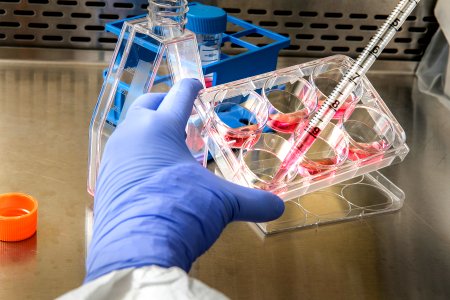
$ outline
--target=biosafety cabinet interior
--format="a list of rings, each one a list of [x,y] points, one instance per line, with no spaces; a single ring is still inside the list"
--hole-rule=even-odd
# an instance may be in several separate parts
[[[332,184],[326,184],[327,177],[319,178],[309,185],[317,189],[303,192],[302,197],[286,202],[286,214],[277,220],[255,226],[240,222],[230,224],[213,247],[194,264],[190,275],[234,298],[258,299],[335,298],[341,296],[350,299],[446,298],[450,291],[446,283],[450,278],[449,218],[449,190],[446,178],[450,177],[448,108],[434,97],[423,93],[418,88],[414,71],[438,26],[433,13],[435,1],[422,0],[380,57],[372,72],[367,73],[366,91],[371,90],[373,98],[367,97],[359,104],[365,107],[383,103],[383,113],[395,119],[396,145],[380,161],[369,160],[367,171],[358,175],[360,167],[345,166],[355,174]],[[104,31],[106,24],[147,13],[147,1],[106,1],[0,0],[0,106],[2,110],[0,144],[4,159],[0,179],[0,189],[4,192],[19,190],[30,193],[38,199],[40,207],[38,234],[24,242],[11,244],[0,243],[0,299],[54,298],[81,284],[85,273],[86,244],[91,234],[93,200],[86,192],[87,133],[91,117],[104,77],[104,72],[118,36]],[[309,85],[313,63],[335,55],[356,58],[398,1],[303,0],[299,1],[219,1],[199,1],[224,8],[229,15],[289,38],[291,44],[279,52],[278,69],[287,71],[296,66],[305,71],[302,77]],[[228,166],[226,160],[240,160],[241,149],[215,147],[223,141],[207,139],[217,159],[223,157],[221,169],[210,161],[209,168],[221,176],[233,176],[220,172],[244,165]],[[263,94],[254,74],[241,81],[249,92],[243,95]],[[231,102],[233,95],[214,88],[201,96],[206,103],[209,96],[218,94],[217,101]],[[243,40],[261,48],[272,41],[253,33]],[[230,42],[223,45],[223,53],[230,56],[249,50]],[[242,28],[230,24],[225,34],[237,34]],[[272,140],[282,141],[289,138],[282,133]],[[210,123],[209,131],[215,132],[220,124]],[[400,163],[378,170],[377,165]],[[361,218],[361,214],[377,214],[377,217]],[[333,223],[346,218],[355,221]],[[280,86],[288,82],[277,81]],[[396,210],[387,214],[377,213]]]

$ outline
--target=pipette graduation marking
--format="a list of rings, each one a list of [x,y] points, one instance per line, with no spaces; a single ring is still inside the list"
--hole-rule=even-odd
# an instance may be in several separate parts
[[[274,183],[278,182],[284,178],[291,168],[295,167],[304,154],[309,149],[320,133],[331,120],[364,75],[372,65],[389,42],[400,28],[404,22],[420,1],[421,0],[401,0],[390,14],[385,22],[368,44],[352,66],[345,74],[334,89],[328,98],[321,106],[302,133],[298,136],[293,146],[284,159],[278,171],[273,178]]]

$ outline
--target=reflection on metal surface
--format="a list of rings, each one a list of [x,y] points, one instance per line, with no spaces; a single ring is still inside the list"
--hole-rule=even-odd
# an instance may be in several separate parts
[[[37,248],[37,236],[35,233],[33,236],[27,239],[20,242],[0,242],[0,265],[4,267],[9,265],[13,267],[19,265],[26,267],[28,269],[32,269],[31,265],[35,264],[35,260]]]
[[[223,292],[232,298],[241,299],[412,299],[446,299],[450,293],[450,231],[450,189],[447,178],[450,178],[450,137],[450,122],[448,109],[436,100],[417,91],[413,76],[377,74],[369,74],[369,78],[405,130],[411,151],[403,163],[383,170],[384,174],[405,191],[406,198],[404,207],[398,212],[365,219],[302,230],[295,230],[265,237],[258,235],[244,223],[236,223],[229,226],[215,245],[195,264],[191,274]],[[373,197],[373,192],[366,191],[364,197],[378,201],[386,197]]]
[[[31,195],[39,201],[38,230],[36,235],[24,241],[12,243],[0,243],[0,299],[51,299],[81,284],[84,276],[85,232],[85,207],[87,202],[92,201],[86,191],[87,134],[90,117],[101,83],[101,67],[53,64],[33,62],[26,63],[5,61],[0,64],[0,154],[2,158],[2,166],[0,170],[0,192],[23,192]]]
[[[245,223],[234,223],[227,227],[215,245],[194,264],[190,274],[235,299],[446,299],[450,293],[450,221],[450,189],[447,178],[450,178],[450,122],[448,110],[436,100],[422,94],[416,90],[413,76],[374,74],[368,76],[406,131],[411,152],[402,164],[383,170],[384,174],[406,192],[405,206],[399,212],[356,221],[286,232],[264,238],[258,235]],[[15,254],[16,248],[0,248],[0,299],[49,299],[81,284],[84,274],[85,221],[89,226],[92,200],[86,193],[86,160],[88,125],[101,83],[101,67],[74,64],[70,67],[35,63],[26,64],[1,62],[0,67],[0,153],[3,157],[0,172],[0,192],[23,191],[36,197],[40,204],[38,234],[23,244],[16,244],[21,254]]]

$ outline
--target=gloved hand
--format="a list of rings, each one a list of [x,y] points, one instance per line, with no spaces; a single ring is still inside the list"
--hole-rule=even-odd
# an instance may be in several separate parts
[[[95,195],[94,210],[94,229],[87,260],[87,269],[86,282],[118,269],[156,265],[164,267],[178,266],[188,272],[193,262],[213,244],[227,224],[232,221],[242,221],[263,222],[275,219],[281,215],[284,209],[284,205],[280,198],[266,191],[250,189],[223,180],[201,166],[191,155],[185,143],[185,127],[192,109],[194,99],[202,86],[196,79],[186,79],[175,84],[168,94],[146,94],[138,98],[131,106],[124,121],[118,126],[107,142],[102,159]]]

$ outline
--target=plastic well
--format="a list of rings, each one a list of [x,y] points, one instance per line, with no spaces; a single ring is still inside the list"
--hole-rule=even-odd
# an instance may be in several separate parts
[[[403,192],[385,177],[378,172],[372,172],[372,173],[359,176],[355,178],[326,188],[321,190],[304,195],[285,202],[285,213],[278,219],[271,222],[257,224],[260,229],[266,234],[270,234],[301,227],[310,227],[342,221],[352,220],[384,213],[396,211],[402,207],[405,196]]]
[[[224,136],[220,135],[211,120],[210,110],[221,101],[227,101],[227,97],[218,99],[217,95],[222,94],[226,91],[233,90],[229,97],[235,97],[240,94],[244,95],[251,90],[264,96],[268,83],[277,81],[277,87],[294,82],[292,78],[300,80],[309,78],[313,71],[320,69],[321,65],[337,65],[348,66],[353,62],[351,58],[342,55],[338,55],[283,69],[233,82],[204,90],[199,95],[195,105],[200,117],[205,125],[203,131],[205,142],[220,171],[227,180],[246,186],[254,188],[264,188],[277,194],[288,203],[304,195],[348,181],[379,169],[402,161],[409,150],[405,142],[405,133],[367,78],[363,77],[358,104],[382,113],[388,120],[393,132],[389,146],[356,159],[347,158],[334,165],[321,169],[316,172],[305,172],[304,168],[296,166],[297,174],[280,183],[273,184],[265,178],[255,178],[255,172],[249,177],[247,167],[239,154],[253,151],[258,142],[246,144],[238,151],[228,144]],[[340,209],[341,213],[318,217],[313,223],[294,221],[296,227],[333,222],[361,216],[369,215],[369,210],[356,204],[344,205],[347,209]],[[270,135],[281,137],[292,145],[301,127],[300,125],[292,134],[275,130],[267,124],[263,130],[266,140]],[[402,200],[401,193],[393,184],[387,184],[391,192],[397,195],[397,206],[382,206],[377,209],[370,210],[372,214],[385,212],[401,207]],[[252,159],[251,166],[264,166],[265,170],[273,170],[274,166],[268,166],[267,157],[261,156],[266,161],[259,163]],[[310,218],[317,213],[306,208],[305,203],[302,211],[292,213],[297,216],[307,214]],[[336,120],[334,125],[344,132],[344,140],[349,138],[342,124]],[[351,193],[346,189],[345,196],[341,194],[336,199],[347,198],[343,203],[347,203]],[[327,200],[320,200],[315,209],[324,209]],[[348,110],[343,112],[348,118],[355,106],[348,106]],[[337,153],[348,151],[340,142],[334,145],[342,148]],[[273,232],[261,225],[260,227],[267,233]],[[377,124],[375,114],[373,114],[373,123]],[[373,179],[371,185],[379,187]],[[277,231],[282,230],[281,225],[277,225]],[[279,164],[279,156],[274,162]],[[264,149],[269,154],[270,149]],[[323,198],[330,199],[329,195]],[[360,213],[363,208],[364,213]]]

